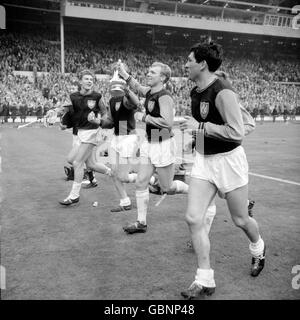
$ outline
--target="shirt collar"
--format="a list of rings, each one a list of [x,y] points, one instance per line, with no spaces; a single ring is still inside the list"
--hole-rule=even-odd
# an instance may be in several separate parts
[[[92,93],[92,89],[90,90],[86,93],[85,94],[81,91],[83,90],[80,90],[80,94],[83,96],[84,96],[88,95]]]
[[[196,86],[196,92],[199,93],[203,92],[204,91],[214,83],[215,83],[218,78],[217,76],[216,78],[209,83],[206,87],[202,88],[201,89]]]

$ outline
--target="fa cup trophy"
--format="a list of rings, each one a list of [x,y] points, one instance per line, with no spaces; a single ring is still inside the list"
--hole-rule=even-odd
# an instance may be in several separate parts
[[[126,81],[119,77],[118,71],[115,65],[114,69],[114,73],[112,78],[110,81],[110,92],[111,96],[116,97],[121,97],[125,95],[125,93],[124,89],[126,86]],[[118,60],[118,63],[122,62],[120,61],[122,60]]]

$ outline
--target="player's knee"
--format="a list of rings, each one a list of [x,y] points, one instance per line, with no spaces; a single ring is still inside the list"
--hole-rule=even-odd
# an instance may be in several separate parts
[[[200,229],[203,225],[204,228],[204,223],[202,218],[199,216],[198,212],[197,212],[193,210],[188,210],[185,216],[185,220],[189,227],[197,225]]]
[[[172,188],[172,182],[171,185],[169,185],[165,183],[160,181],[159,183],[161,191],[164,193],[171,194],[169,195],[174,194],[174,188]]]
[[[240,228],[245,229],[248,223],[249,217],[242,218],[240,217],[233,217],[233,221],[235,225],[236,226]]]
[[[146,179],[142,179],[138,177],[136,181],[136,188],[139,190],[145,190],[148,186],[148,181]]]
[[[74,169],[81,168],[79,167],[83,166],[83,163],[77,160],[74,160],[72,164],[73,164]]]
[[[73,156],[71,152],[70,154],[68,154],[67,158],[67,162],[71,165],[73,165],[74,159],[75,158],[74,155]]]

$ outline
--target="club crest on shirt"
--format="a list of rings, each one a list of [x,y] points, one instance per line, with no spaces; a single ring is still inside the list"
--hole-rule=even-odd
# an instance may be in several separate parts
[[[121,105],[121,102],[116,102],[115,106],[115,110],[118,111]]]
[[[207,102],[201,101],[200,104],[200,114],[202,118],[202,119],[206,119],[207,116],[209,112],[209,102]]]
[[[93,109],[95,107],[96,103],[96,101],[94,100],[87,100],[87,104],[90,109]]]
[[[155,103],[155,101],[148,101],[148,111],[151,112],[153,111]]]

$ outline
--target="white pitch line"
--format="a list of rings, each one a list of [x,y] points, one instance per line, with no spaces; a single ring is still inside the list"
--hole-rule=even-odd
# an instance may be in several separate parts
[[[253,173],[249,172],[249,176],[250,175],[263,178],[267,179],[281,182],[294,185],[300,186],[300,183],[288,180],[277,178],[269,176]]]
[[[164,193],[160,198],[158,202],[154,205],[157,206],[159,206],[161,203],[161,201],[162,203],[165,198],[166,198],[167,194],[168,193]]]
[[[255,176],[257,177],[264,178],[270,180],[276,181],[284,183],[289,184],[300,186],[300,183],[292,181],[279,178],[277,178],[269,176],[258,174],[250,172],[249,171],[249,175]],[[194,163],[190,161],[191,160],[180,158],[182,157],[177,157],[177,159],[184,161],[187,163]],[[190,175],[190,172],[187,172],[186,175]]]

